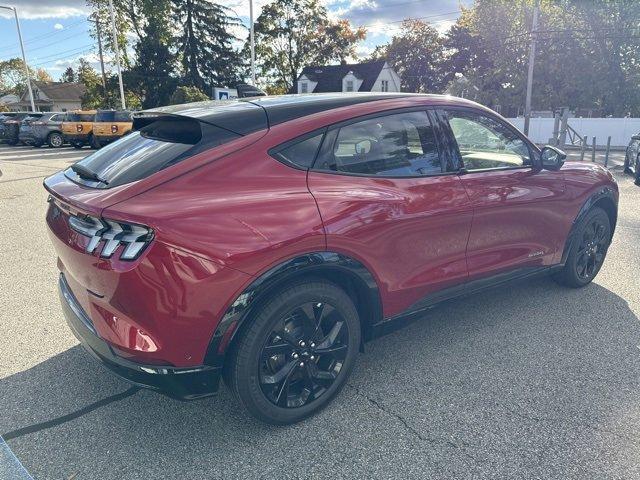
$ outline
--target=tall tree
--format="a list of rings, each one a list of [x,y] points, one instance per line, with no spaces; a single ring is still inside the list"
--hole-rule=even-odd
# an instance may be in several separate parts
[[[138,17],[135,23],[135,31],[140,35],[134,46],[135,58],[135,64],[127,74],[127,78],[131,78],[130,87],[138,93],[142,99],[142,108],[150,108],[169,104],[170,98],[179,80],[175,74],[176,66],[176,58],[171,48],[172,35],[170,18],[171,6],[171,0],[147,0],[138,6],[137,13]]]
[[[60,78],[61,83],[62,82],[75,82],[76,80],[76,75],[74,70],[70,65],[63,73]]]
[[[386,59],[400,76],[403,90],[411,92],[420,92],[441,93],[448,79],[443,70],[444,56],[443,40],[436,29],[427,23],[419,20],[405,20],[402,25],[400,33],[392,38],[389,44],[377,47],[373,54],[374,58]]]
[[[640,62],[640,36],[636,34],[640,26],[640,2],[628,0],[549,0],[541,2],[538,26],[538,36],[533,83],[533,109],[553,109],[567,106],[581,111],[593,110],[599,113],[620,116],[630,113],[640,115]],[[470,9],[465,9],[455,25],[448,33],[445,45],[449,54],[447,70],[463,75],[464,82],[453,81],[450,89],[452,93],[467,92],[473,98],[490,106],[500,105],[504,114],[514,115],[524,107],[529,47],[534,0],[476,0]]]
[[[0,61],[0,94],[4,95],[10,93],[20,95],[26,90],[26,84],[24,68],[24,61],[20,58],[12,58],[10,59]],[[34,69],[29,68],[30,77],[33,78],[35,75]]]
[[[287,90],[294,84],[303,66],[344,60],[355,55],[355,45],[366,37],[364,28],[352,29],[349,23],[344,20],[336,22],[329,20],[326,8],[317,0],[275,0],[264,7],[254,26],[255,33],[256,57],[263,77],[279,90]]]
[[[241,63],[238,53],[233,49],[232,42],[237,39],[231,34],[231,29],[240,25],[240,21],[236,18],[230,16],[225,9],[219,5],[208,0],[172,0],[173,10],[174,28],[178,32],[175,39],[177,46],[177,52],[182,68],[183,81],[185,85],[194,86],[203,91],[209,92],[213,86],[234,85],[238,80],[238,69]]]
[[[37,68],[35,76],[35,80],[46,82],[51,82],[54,80],[53,79],[49,73],[43,68]]]

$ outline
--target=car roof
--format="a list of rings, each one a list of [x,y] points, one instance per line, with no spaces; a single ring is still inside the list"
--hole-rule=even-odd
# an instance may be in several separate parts
[[[436,103],[442,103],[445,99],[451,104],[470,103],[461,99],[440,95],[380,92],[337,93],[304,94],[252,97],[233,100],[215,100],[156,108],[135,113],[134,120],[165,114],[191,117],[203,122],[218,126],[242,135],[265,129],[278,124],[324,111],[369,102],[400,98],[419,97],[427,102],[432,99]]]

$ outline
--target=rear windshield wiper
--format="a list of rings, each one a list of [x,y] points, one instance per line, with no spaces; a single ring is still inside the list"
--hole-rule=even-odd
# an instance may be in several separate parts
[[[69,167],[75,172],[82,178],[97,181],[108,185],[108,181],[101,178],[97,173],[86,167],[80,164],[76,163]]]

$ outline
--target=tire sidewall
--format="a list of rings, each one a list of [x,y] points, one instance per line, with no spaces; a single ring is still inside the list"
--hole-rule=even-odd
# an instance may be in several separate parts
[[[62,135],[58,133],[54,132],[50,133],[48,137],[47,142],[51,148],[61,148],[64,142]],[[60,141],[59,145],[54,145],[53,140],[54,138],[58,138],[61,140]]]
[[[235,367],[235,384],[237,395],[250,413],[262,420],[274,424],[287,424],[299,421],[321,410],[338,394],[346,382],[355,364],[360,342],[360,326],[357,311],[348,296],[339,288],[331,284],[314,282],[302,284],[286,289],[267,304],[254,321],[256,323],[247,331],[251,338],[245,338],[241,348],[248,349],[246,357],[249,361],[240,361]],[[261,352],[265,341],[277,322],[296,306],[310,301],[327,303],[338,309],[346,322],[349,332],[349,351],[339,374],[333,384],[317,399],[306,405],[295,408],[285,408],[279,407],[270,402],[261,390],[259,379],[259,364]]]
[[[611,227],[609,218],[605,211],[598,207],[591,210],[584,218],[579,227],[567,261],[572,276],[576,283],[582,286],[586,285],[592,281],[598,274],[606,258],[611,241]],[[584,279],[578,276],[576,269],[577,255],[581,240],[584,230],[591,221],[598,217],[602,220],[607,229],[608,241],[604,253],[603,261],[597,266],[593,275],[588,279]]]

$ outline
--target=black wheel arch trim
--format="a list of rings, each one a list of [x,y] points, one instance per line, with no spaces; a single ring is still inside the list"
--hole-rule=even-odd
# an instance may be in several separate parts
[[[610,186],[604,186],[591,195],[584,203],[575,218],[573,222],[562,253],[561,264],[566,262],[570,249],[577,231],[577,227],[585,217],[591,208],[604,199],[611,201],[615,209],[611,224],[611,236],[613,237],[617,221],[617,211],[618,205],[614,191]]]
[[[355,291],[350,293],[358,296],[358,304],[367,311],[366,318],[361,318],[363,328],[362,341],[372,339],[373,326],[382,320],[382,304],[378,285],[372,274],[360,261],[341,253],[326,251],[303,254],[287,260],[273,267],[258,277],[238,295],[223,315],[209,343],[204,362],[207,365],[219,367],[223,365],[226,354],[234,339],[263,301],[269,298],[269,294],[298,278],[315,276],[331,280],[332,275],[341,274],[340,278],[348,279],[354,282]]]

